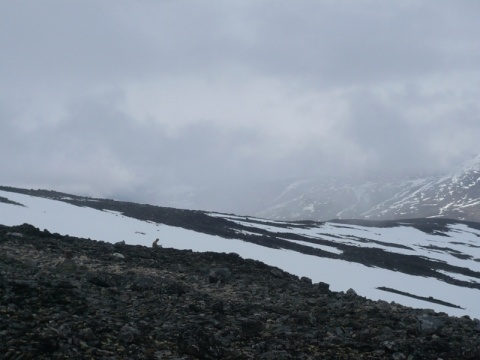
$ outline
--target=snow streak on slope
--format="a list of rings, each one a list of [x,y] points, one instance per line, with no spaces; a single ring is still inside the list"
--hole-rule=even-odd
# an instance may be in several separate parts
[[[162,224],[130,218],[114,211],[103,211],[76,206],[59,201],[8,192],[0,191],[0,196],[23,206],[0,201],[0,223],[6,225],[17,225],[29,223],[39,228],[68,235],[106,241],[113,243],[124,240],[127,244],[150,245],[155,238],[159,238],[162,246],[196,251],[235,252],[243,257],[259,260],[269,265],[276,266],[296,275],[309,277],[315,282],[327,282],[333,291],[345,291],[352,287],[360,295],[373,299],[382,299],[413,307],[430,308],[457,316],[467,315],[480,318],[480,290],[451,284],[431,277],[414,276],[397,271],[364,265],[335,258],[327,258],[305,254],[292,250],[274,249],[236,239],[228,239]],[[435,235],[426,233],[409,226],[377,228],[349,224],[329,223],[306,225],[298,223],[283,223],[243,217],[210,213],[211,219],[220,218],[248,226],[248,232],[260,236],[266,231],[281,238],[309,247],[322,249],[336,256],[341,254],[344,245],[359,247],[376,248],[400,254],[412,254],[467,268],[480,274],[480,231],[461,224],[451,225],[446,233]],[[378,287],[386,287],[425,298],[431,297],[462,307],[458,308],[433,303],[394,293],[382,291]],[[471,276],[445,271],[448,276],[476,283],[480,283],[480,277]],[[320,239],[329,241],[321,244],[287,238],[288,234],[302,235],[304,239]]]

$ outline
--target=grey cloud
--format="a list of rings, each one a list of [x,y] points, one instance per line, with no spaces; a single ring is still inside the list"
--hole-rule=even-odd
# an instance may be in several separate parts
[[[442,52],[430,40],[433,32],[442,26],[441,19],[426,19],[426,14],[420,9],[413,7],[404,8],[400,3],[373,2],[371,7],[366,7],[364,3],[340,2],[338,6],[333,6],[322,3],[307,1],[300,4],[295,3],[285,7],[277,7],[263,3],[261,12],[268,21],[258,21],[257,30],[258,40],[251,51],[256,65],[263,65],[261,71],[271,72],[281,76],[288,74],[295,76],[313,77],[316,86],[323,87],[338,84],[346,85],[376,81],[386,81],[400,77],[413,76],[434,69],[442,59]]]
[[[403,173],[407,170],[417,170],[419,164],[425,164],[425,159],[420,159],[419,154],[430,155],[425,153],[425,143],[428,138],[428,133],[422,133],[415,123],[408,121],[400,108],[385,103],[367,91],[357,93],[350,99],[351,117],[347,132],[348,139],[358,145],[359,150],[365,153],[370,162],[364,169],[370,171],[381,169],[386,172],[395,174]]]
[[[3,5],[2,18],[3,29],[0,43],[5,51],[13,56],[7,57],[4,69],[13,68],[17,76],[36,77],[54,72],[58,78],[72,79],[72,77],[114,81],[153,74],[186,74],[199,71],[213,72],[229,64],[246,64],[260,72],[282,77],[286,75],[313,78],[317,85],[386,80],[418,75],[451,66],[459,61],[475,66],[479,53],[475,46],[479,29],[474,14],[478,6],[467,2],[454,5],[446,1],[431,1],[386,3],[382,1],[359,2],[341,1],[334,4],[328,2],[306,1],[295,3],[272,1],[245,1],[244,5],[228,6],[223,2],[213,1],[209,4],[194,2],[161,2],[157,4],[121,2],[113,8],[105,2],[84,2],[78,3],[48,2],[42,5],[31,1],[29,6]],[[12,74],[7,69],[3,75]]]
[[[203,186],[218,181],[236,181],[258,171],[253,170],[258,166],[258,159],[242,156],[242,148],[256,145],[261,140],[258,134],[241,128],[220,128],[207,121],[188,125],[179,134],[171,135],[165,125],[154,123],[140,124],[120,109],[121,105],[121,94],[111,94],[103,97],[87,98],[70,105],[68,115],[60,122],[39,128],[33,132],[24,132],[14,159],[22,165],[23,185],[29,187],[32,181],[28,175],[32,173],[45,173],[51,184],[59,189],[71,187],[80,188],[82,183],[87,184],[82,191],[91,192],[98,188],[105,193],[113,192],[118,193],[131,191],[131,188],[154,186],[159,190],[164,187],[181,185],[190,186]],[[5,154],[5,162],[10,162],[11,153]],[[37,179],[38,185],[44,187],[46,181]]]
[[[162,191],[300,177],[359,174],[380,171],[401,172],[438,171],[450,167],[471,153],[480,152],[477,138],[479,133],[480,59],[478,14],[480,7],[476,2],[424,1],[321,1],[283,2],[271,0],[235,2],[170,1],[0,2],[0,129],[3,138],[0,147],[0,159],[5,168],[0,183],[31,187],[39,186],[101,195],[146,198]]]
[[[7,56],[2,57],[2,77],[17,81],[38,85],[38,82],[45,82],[55,86],[74,81],[77,85],[85,81],[116,81],[134,76],[140,76],[148,69],[152,70],[154,61],[152,57],[153,50],[148,38],[143,37],[120,22],[115,18],[104,2],[66,2],[50,1],[43,3],[32,1],[20,5],[16,3],[3,3],[1,17],[0,45]]]

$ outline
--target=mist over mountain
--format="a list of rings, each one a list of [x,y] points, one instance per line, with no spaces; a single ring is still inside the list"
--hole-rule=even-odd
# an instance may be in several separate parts
[[[173,193],[165,192],[158,197],[163,205],[187,208],[219,211],[256,216],[277,220],[305,220],[324,221],[332,219],[375,219],[380,220],[435,217],[474,221],[480,221],[480,155],[466,161],[456,169],[448,173],[429,175],[410,175],[406,176],[379,174],[373,174],[358,178],[335,177],[282,180],[232,187],[227,184],[222,187],[184,190]]]

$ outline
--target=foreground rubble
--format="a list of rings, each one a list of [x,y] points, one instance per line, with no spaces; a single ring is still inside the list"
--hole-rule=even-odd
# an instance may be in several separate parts
[[[197,253],[157,247],[151,248],[108,243],[51,234],[27,225],[12,228],[0,226],[0,358],[13,359],[329,359],[480,359],[480,322],[467,317],[457,318],[427,310],[414,309],[380,301],[372,301],[356,295],[353,290],[342,293],[331,292],[325,283],[313,284],[307,277],[302,279],[256,261],[242,259],[237,254]]]

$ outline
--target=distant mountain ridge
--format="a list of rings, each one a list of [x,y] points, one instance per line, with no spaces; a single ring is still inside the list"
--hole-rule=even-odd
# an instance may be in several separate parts
[[[480,221],[480,154],[460,166],[457,170],[451,173],[439,176],[411,178],[406,179],[372,180],[365,182],[356,182],[340,180],[308,180],[295,182],[286,186],[280,194],[273,200],[271,205],[255,213],[256,216],[279,220],[308,220],[323,221],[333,219],[366,219],[383,220],[434,217],[473,221]]]

